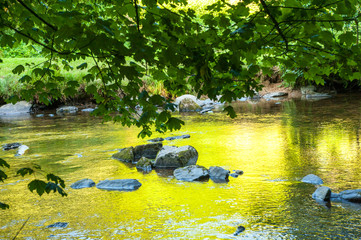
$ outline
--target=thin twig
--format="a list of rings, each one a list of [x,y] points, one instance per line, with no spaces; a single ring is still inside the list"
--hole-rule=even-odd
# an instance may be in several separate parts
[[[29,216],[26,221],[25,221],[21,227],[12,240],[15,240],[16,238],[24,227],[30,218],[30,216]]]

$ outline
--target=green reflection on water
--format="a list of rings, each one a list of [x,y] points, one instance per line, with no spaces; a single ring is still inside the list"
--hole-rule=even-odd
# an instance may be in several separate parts
[[[198,114],[181,116],[187,125],[180,131],[169,135],[190,134],[192,138],[165,142],[169,145],[192,145],[199,151],[198,164],[206,167],[221,166],[230,170],[240,169],[245,171],[244,175],[237,178],[231,178],[229,183],[218,184],[211,181],[190,183],[177,181],[170,172],[156,171],[144,175],[133,167],[110,158],[119,148],[143,144],[147,141],[136,138],[138,129],[126,128],[111,123],[101,124],[100,120],[82,116],[61,118],[33,119],[1,123],[1,144],[18,141],[31,147],[29,153],[21,157],[13,157],[14,152],[2,152],[2,157],[11,164],[10,179],[0,185],[0,199],[11,205],[10,210],[1,212],[0,227],[0,238],[7,239],[14,235],[27,217],[32,216],[19,237],[34,239],[45,239],[51,235],[56,239],[100,238],[105,239],[229,239],[238,225],[246,226],[246,231],[240,235],[240,239],[280,239],[341,238],[351,239],[359,236],[360,212],[358,205],[334,204],[330,211],[315,203],[311,197],[316,186],[300,183],[301,178],[309,173],[318,174],[335,192],[351,188],[360,188],[360,99],[339,98],[313,102],[296,101],[279,104],[271,102],[255,105],[241,103],[235,106],[238,112],[237,119],[231,119],[220,113],[204,116]],[[25,189],[27,182],[15,176],[14,170],[32,163],[40,164],[46,172],[52,172],[66,179],[68,198],[63,198],[53,195],[38,197]],[[136,178],[144,185],[135,192],[107,192],[95,188],[78,190],[69,189],[70,184],[83,178],[90,178],[97,182],[105,179]],[[51,230],[44,227],[58,221],[69,222],[69,226],[64,229]]]

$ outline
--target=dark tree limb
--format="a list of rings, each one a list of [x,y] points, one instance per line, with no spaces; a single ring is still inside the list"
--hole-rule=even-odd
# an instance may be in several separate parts
[[[285,44],[286,51],[288,51],[288,41],[286,37],[281,29],[279,25],[280,24],[271,13],[267,5],[264,0],[260,0],[265,12],[267,13],[271,20],[273,22],[276,29],[283,40],[284,40]]]
[[[46,21],[35,12],[29,7],[21,0],[17,0],[18,3],[20,4],[31,13],[42,22],[48,26],[55,31],[57,30],[57,27],[53,25]]]

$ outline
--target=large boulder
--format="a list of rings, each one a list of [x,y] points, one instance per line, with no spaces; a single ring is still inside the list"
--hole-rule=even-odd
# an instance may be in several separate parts
[[[175,169],[173,173],[175,177],[177,180],[186,181],[198,181],[208,179],[209,175],[209,172],[205,167],[196,165],[190,165],[192,166],[188,166],[184,167]]]
[[[152,160],[145,157],[141,157],[143,158],[140,158],[138,162],[136,164],[136,168],[145,172],[150,172],[152,170],[153,162]]]
[[[159,152],[155,160],[154,167],[159,168],[174,168],[187,166],[196,164],[198,159],[198,153],[194,147],[190,146],[174,147],[176,146],[164,146]]]
[[[162,148],[163,144],[160,142],[155,142],[157,143],[153,143],[142,145],[136,146],[134,149],[134,157],[135,161],[138,161],[141,157],[145,157],[151,159],[155,159],[158,153]]]
[[[228,176],[229,178],[230,171],[226,170],[221,167],[213,167],[213,166],[209,168],[209,174],[211,179],[216,182],[224,182],[228,181]]]
[[[60,107],[56,109],[56,113],[59,115],[72,114],[76,114],[78,110],[78,108],[74,106],[62,106],[64,107]]]
[[[197,102],[198,101],[196,97],[192,95],[184,95],[176,99],[177,104],[179,100],[179,102],[178,107],[180,112],[198,112],[202,110],[202,109]]]
[[[20,101],[15,104],[9,103],[10,104],[6,104],[0,107],[0,116],[12,116],[17,115],[28,114],[32,111],[31,110],[32,105],[29,103],[25,101]]]
[[[95,186],[95,182],[93,180],[89,179],[83,179],[81,180],[80,180],[74,183],[70,186],[71,188],[76,189],[89,188]]]
[[[343,200],[345,200],[347,201],[361,203],[361,189],[356,189],[354,190],[346,190],[339,193],[339,197]]]
[[[313,184],[315,185],[319,185],[323,184],[323,180],[319,177],[313,174],[310,174],[306,176],[300,181],[307,183]]]
[[[95,186],[99,189],[108,190],[127,191],[130,191],[138,189],[142,184],[137,180],[135,179],[118,179],[114,180],[107,180],[101,181]]]
[[[312,194],[312,198],[317,199],[315,200],[330,201],[331,195],[331,189],[329,187],[323,186],[316,189],[316,191]]]
[[[134,162],[134,152],[133,147],[130,147],[122,149],[117,153],[113,154],[112,157],[118,160],[125,162],[130,162],[130,163]]]

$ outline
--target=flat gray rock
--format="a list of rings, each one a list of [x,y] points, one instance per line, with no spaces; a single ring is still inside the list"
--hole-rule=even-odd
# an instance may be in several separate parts
[[[78,109],[77,107],[73,106],[62,106],[64,107],[60,107],[56,109],[56,113],[59,115],[69,114],[73,114],[77,113]]]
[[[2,106],[0,108],[0,117],[1,115],[6,116],[11,116],[16,115],[29,114],[31,111],[32,104],[29,103],[25,101],[20,101],[15,104],[10,103]]]
[[[142,185],[138,180],[134,179],[118,179],[114,180],[107,180],[101,181],[95,186],[99,189],[105,190],[120,191],[131,191],[136,190]]]
[[[170,140],[183,139],[190,138],[190,135],[188,134],[179,136],[166,137],[165,140],[172,141]]]
[[[331,195],[331,189],[329,187],[323,186],[318,188],[317,188],[315,192],[312,194],[312,198],[324,201],[330,201]]]
[[[263,95],[263,98],[267,99],[281,97],[286,96],[289,94],[285,92],[272,92],[274,93],[270,93]]]
[[[65,228],[69,225],[68,224],[67,222],[57,222],[53,224],[47,226],[46,228]]]
[[[216,182],[224,182],[228,181],[228,176],[229,178],[230,171],[226,170],[221,167],[215,166],[217,167],[213,167],[213,166],[209,168],[209,174],[211,179]]]
[[[186,181],[190,181],[188,182],[194,181],[198,181],[206,179],[209,177],[209,172],[205,167],[196,165],[190,165],[192,166],[187,166],[182,168],[178,168],[174,170],[173,174],[177,180]]]
[[[353,190],[346,190],[339,193],[339,197],[343,200],[345,200],[351,202],[357,203],[361,203],[361,189],[357,189]]]
[[[72,184],[70,187],[74,189],[78,189],[94,187],[95,186],[95,182],[93,180],[89,179],[83,179],[81,180],[80,180]]]
[[[323,184],[323,180],[319,177],[313,174],[308,174],[310,175],[305,176],[301,181],[305,183],[311,183],[309,184],[319,185]]]
[[[10,143],[2,145],[3,149],[3,150],[7,151],[12,149],[16,149],[20,147],[22,144],[20,143]]]

